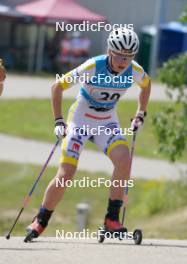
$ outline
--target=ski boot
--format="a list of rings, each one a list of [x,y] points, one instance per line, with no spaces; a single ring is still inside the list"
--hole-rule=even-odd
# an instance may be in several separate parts
[[[26,230],[27,234],[24,240],[24,242],[30,242],[35,238],[39,237],[39,236],[44,230],[46,228],[41,225],[39,220],[37,216],[33,219],[32,223],[26,228]]]
[[[104,242],[105,238],[119,238],[121,240],[126,237],[127,233],[127,228],[126,228],[117,220],[112,220],[108,218],[105,218],[104,226],[99,228],[98,235],[98,242],[100,243]]]

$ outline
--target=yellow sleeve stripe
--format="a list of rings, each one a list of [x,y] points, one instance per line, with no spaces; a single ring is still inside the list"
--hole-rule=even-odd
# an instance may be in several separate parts
[[[71,81],[70,83],[70,78],[68,77],[73,77],[72,71],[69,72],[63,76],[63,79],[62,77],[59,83],[62,89],[65,90],[71,87],[72,85]],[[73,78],[72,79],[73,81]]]
[[[141,67],[133,63],[132,64],[132,69],[137,72],[140,73],[144,72],[143,71]]]
[[[142,82],[140,83],[138,83],[141,88],[144,89],[148,88],[150,83],[150,79],[148,75],[146,74],[144,77]]]
[[[68,77],[72,77],[72,80],[75,80],[73,79],[75,70],[74,70],[72,71],[71,71],[65,74],[61,79],[59,83],[60,87],[64,90],[68,89],[74,84],[76,83],[71,83],[70,81],[71,79]],[[84,68],[81,68],[80,73],[80,75],[87,71],[91,70],[95,68],[96,64],[97,63],[93,62],[91,63],[87,65],[86,64]],[[78,72],[79,75],[79,68],[77,68]]]
[[[88,71],[93,69],[94,67],[95,69],[96,64],[97,63],[93,62],[92,63],[85,66],[85,71]]]

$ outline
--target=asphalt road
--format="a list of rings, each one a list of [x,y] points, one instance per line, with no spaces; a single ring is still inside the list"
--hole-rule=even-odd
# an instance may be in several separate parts
[[[37,242],[27,243],[23,243],[23,237],[13,237],[8,241],[4,237],[0,237],[0,264],[21,264],[25,263],[30,264],[39,264],[43,263],[56,264],[94,264],[98,263],[107,264],[120,264],[124,263],[129,264],[183,264],[187,262],[187,240],[182,241],[174,240],[144,240],[141,246],[134,245],[132,241],[128,241],[110,240],[106,241],[102,244],[100,244],[95,240],[88,239],[84,240],[63,240],[55,238],[39,238]]]

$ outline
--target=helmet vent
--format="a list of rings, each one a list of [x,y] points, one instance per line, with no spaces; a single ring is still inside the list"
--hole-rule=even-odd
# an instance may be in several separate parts
[[[119,49],[115,42],[112,40],[112,42],[116,49],[119,50]]]
[[[127,44],[126,36],[124,34],[123,37],[125,44]]]
[[[126,49],[125,48],[120,40],[119,43],[122,49]]]
[[[134,42],[133,44],[130,48],[132,51],[133,49],[136,44]]]

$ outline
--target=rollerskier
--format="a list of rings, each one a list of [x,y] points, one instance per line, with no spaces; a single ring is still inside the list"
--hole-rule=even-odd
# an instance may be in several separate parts
[[[113,164],[114,168],[112,175],[111,181],[117,180],[128,181],[130,170],[130,155],[127,140],[120,132],[120,127],[116,111],[116,105],[122,95],[130,89],[136,89],[132,85],[134,81],[140,88],[137,110],[132,121],[131,126],[133,131],[138,131],[143,125],[151,88],[151,82],[149,77],[141,66],[134,60],[139,48],[139,41],[136,33],[132,30],[124,28],[115,28],[109,35],[107,42],[108,43],[107,54],[101,55],[90,59],[75,69],[64,75],[59,82],[55,83],[52,87],[52,106],[53,110],[55,127],[54,131],[57,138],[63,138],[62,145],[62,152],[60,160],[60,164],[56,175],[49,184],[46,190],[38,213],[27,229],[28,232],[24,242],[30,241],[43,233],[58,203],[62,200],[66,187],[56,186],[56,180],[63,181],[72,180],[77,168],[79,157],[87,140],[91,140],[95,144],[109,157]],[[123,198],[124,188],[121,186],[116,187],[112,185],[109,191],[108,203],[106,213],[104,217],[104,227],[111,232],[125,232],[126,228],[119,222],[119,216]],[[81,87],[75,102],[71,107],[69,111],[67,122],[64,120],[61,108],[63,104],[62,95],[66,90],[70,88],[82,78],[86,77]],[[105,133],[91,134],[87,131],[82,134],[79,133],[81,128],[85,125],[95,129],[101,126],[108,129],[119,131],[109,135]]]

